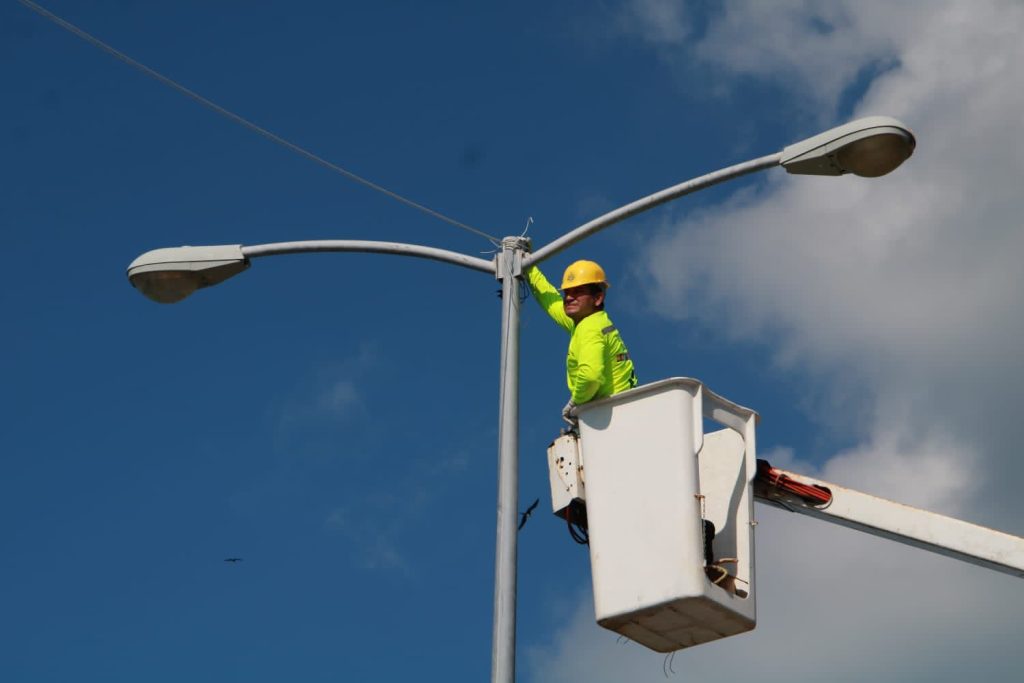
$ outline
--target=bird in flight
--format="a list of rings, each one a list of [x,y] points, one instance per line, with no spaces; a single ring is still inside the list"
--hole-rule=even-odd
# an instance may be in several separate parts
[[[518,526],[518,530],[521,530],[525,525],[528,519],[531,515],[539,503],[539,498],[532,503],[524,513],[521,513],[521,517],[520,522]]]
[[[224,561],[230,563],[235,563],[239,562],[243,560],[243,558],[237,557],[228,557],[230,558],[225,558]]]

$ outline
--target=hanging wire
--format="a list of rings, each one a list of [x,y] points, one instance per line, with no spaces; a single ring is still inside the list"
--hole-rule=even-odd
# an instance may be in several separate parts
[[[534,221],[533,217],[531,215],[527,220],[524,230],[520,237],[525,237],[531,225]]]
[[[219,114],[268,139],[322,166],[338,173],[351,180],[383,194],[401,203],[445,222],[483,237],[496,245],[500,244],[500,240],[493,236],[400,195],[331,162],[265,129],[230,111],[130,57],[30,0],[17,0],[24,6],[114,57]]]

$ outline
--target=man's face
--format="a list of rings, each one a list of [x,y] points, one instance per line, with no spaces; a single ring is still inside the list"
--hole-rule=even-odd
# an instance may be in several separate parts
[[[603,302],[604,294],[599,287],[592,285],[583,285],[576,287],[563,289],[563,308],[566,315],[577,324],[582,320],[596,311]]]

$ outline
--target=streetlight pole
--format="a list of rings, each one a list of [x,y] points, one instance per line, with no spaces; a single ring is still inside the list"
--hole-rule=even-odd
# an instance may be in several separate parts
[[[507,237],[502,240],[502,248],[496,259],[496,277],[502,282],[502,314],[499,407],[498,491],[492,651],[492,681],[511,682],[515,680],[515,658],[517,575],[518,507],[519,365],[520,305],[519,292],[523,260],[528,244],[523,237]]]
[[[677,198],[726,181],[780,165],[793,174],[881,176],[893,170],[911,155],[916,144],[913,135],[900,121],[887,117],[866,117],[786,147],[781,152],[731,166],[670,187],[620,207],[578,227],[531,254],[528,241],[522,236],[505,237],[493,262],[433,247],[400,243],[348,240],[330,240],[276,243],[251,246],[233,245],[157,249],[143,254],[128,266],[129,282],[148,297],[161,303],[175,303],[201,288],[212,286],[249,268],[251,258],[290,253],[341,251],[403,255],[440,261],[495,275],[502,285],[502,311],[499,404],[498,488],[491,683],[514,683],[515,659],[518,486],[518,439],[520,303],[518,295],[523,269],[541,262],[604,228]]]

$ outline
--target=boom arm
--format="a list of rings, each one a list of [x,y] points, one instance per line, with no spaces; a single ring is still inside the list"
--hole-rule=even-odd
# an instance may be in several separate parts
[[[770,476],[761,471],[754,482],[754,496],[759,502],[813,517],[1015,576],[1024,578],[1024,539],[1008,534],[953,518],[909,506],[769,466]],[[828,503],[815,502],[816,496],[798,495],[777,484],[787,480],[796,484],[788,488],[799,490],[801,486],[827,490],[831,495]]]

